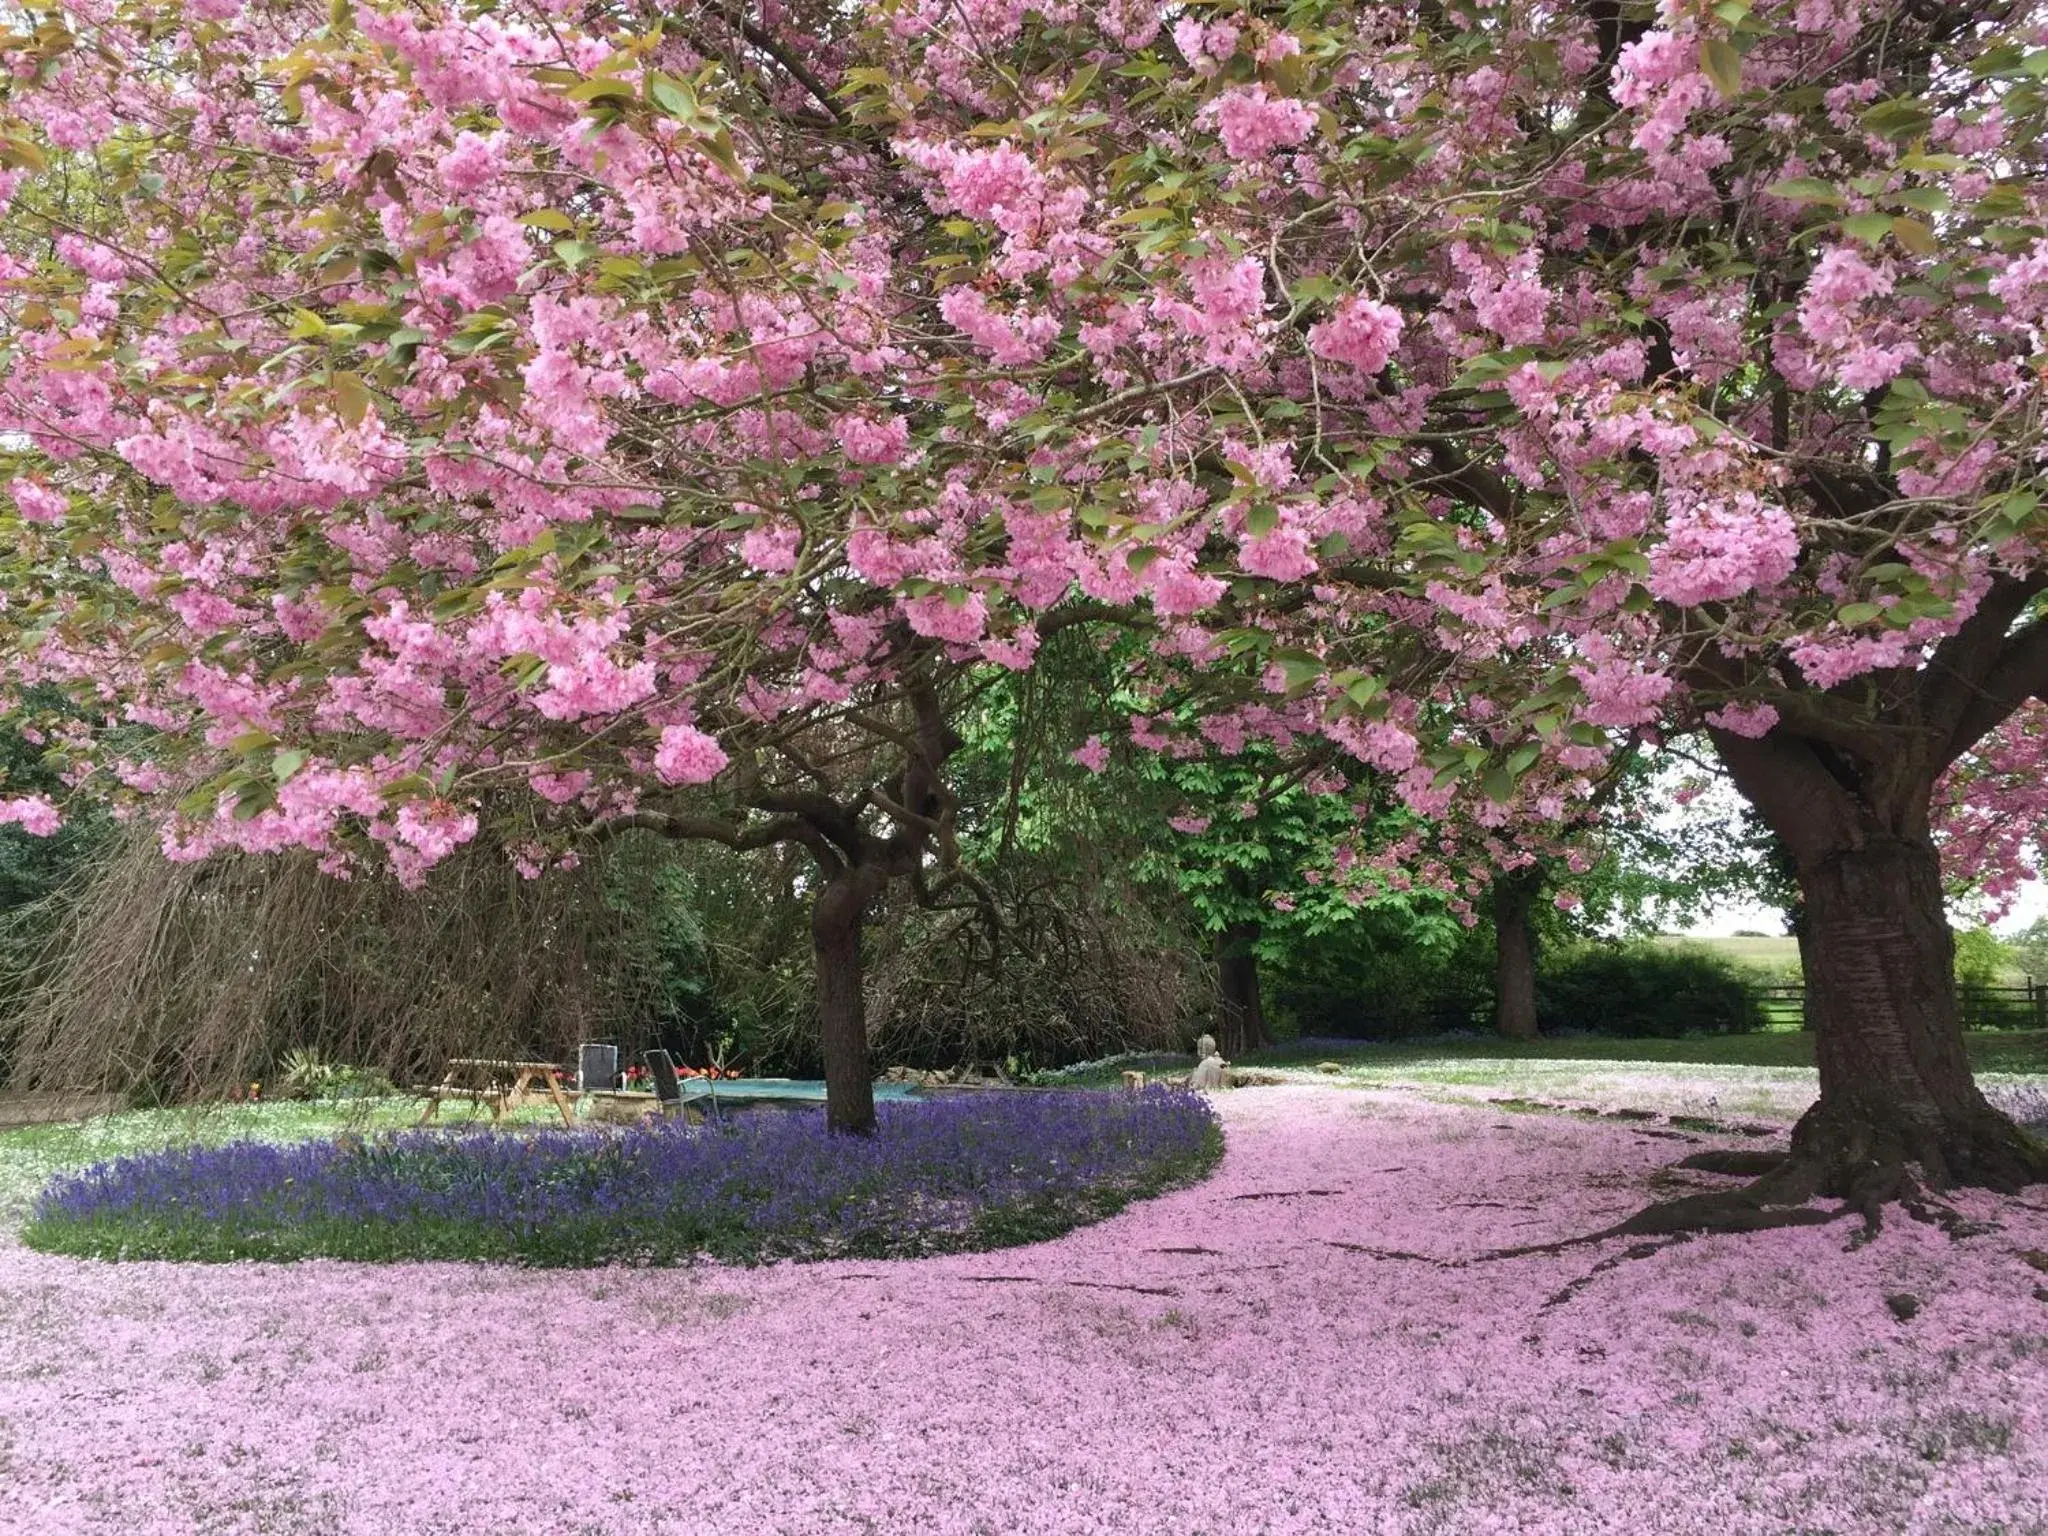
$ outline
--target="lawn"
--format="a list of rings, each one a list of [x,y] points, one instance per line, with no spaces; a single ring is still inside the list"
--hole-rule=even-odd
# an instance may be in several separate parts
[[[1751,935],[1719,937],[1705,937],[1686,935],[1662,935],[1657,942],[1668,947],[1701,949],[1746,970],[1767,973],[1771,976],[1797,979],[1801,963],[1796,939],[1788,935],[1771,936]]]
[[[0,1235],[0,1469],[19,1528],[57,1536],[449,1536],[488,1528],[515,1536],[838,1536],[853,1533],[1259,1536],[1658,1532],[1660,1536],[1951,1536],[2048,1530],[2048,1306],[2038,1299],[2048,1214],[2038,1202],[1963,1199],[1981,1229],[1962,1241],[1902,1217],[1862,1246],[1840,1225],[1656,1244],[1539,1245],[1594,1233],[1648,1200],[1721,1181],[1670,1167],[1680,1154],[1724,1140],[1678,1129],[1437,1101],[1431,1079],[1396,1093],[1352,1078],[1219,1094],[1227,1151],[1215,1176],[1049,1242],[997,1253],[740,1268],[538,1270],[489,1265],[105,1264],[33,1253]],[[309,1131],[307,1112],[265,1110],[280,1130]],[[166,1135],[160,1119],[99,1136]],[[49,1157],[73,1152],[39,1131],[25,1134]]]
[[[1513,1042],[1496,1037],[1473,1037],[1415,1043],[1339,1042],[1327,1040],[1277,1046],[1247,1056],[1244,1064],[1299,1064],[1333,1059],[1372,1074],[1393,1075],[1449,1069],[1451,1064],[1569,1060],[1637,1065],[1647,1068],[1682,1064],[1723,1067],[1812,1068],[1813,1035],[1797,1031],[1767,1031],[1744,1034],[1693,1036],[1670,1039],[1628,1039],[1593,1036],[1552,1037]],[[1965,1045],[1979,1073],[2048,1074],[2048,1031],[1984,1031],[1965,1034]]]

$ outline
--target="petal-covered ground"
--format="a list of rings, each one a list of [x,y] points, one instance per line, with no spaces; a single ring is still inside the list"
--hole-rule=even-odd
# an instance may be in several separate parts
[[[2028,1252],[2048,1249],[2048,1199],[1965,1202],[1999,1229],[1961,1242],[1902,1217],[1854,1252],[1842,1226],[1683,1242],[1609,1265],[1625,1242],[1480,1263],[1476,1255],[1590,1231],[1697,1176],[1662,1172],[1689,1147],[1666,1130],[1331,1088],[1274,1087],[1220,1095],[1230,1146],[1215,1178],[1039,1247],[934,1260],[698,1270],[545,1272],[451,1266],[101,1266],[0,1248],[0,1531],[174,1536],[196,1533],[873,1533],[1650,1532],[1660,1533],[2048,1532],[2048,1291]],[[1887,1297],[1918,1303],[1902,1322]]]

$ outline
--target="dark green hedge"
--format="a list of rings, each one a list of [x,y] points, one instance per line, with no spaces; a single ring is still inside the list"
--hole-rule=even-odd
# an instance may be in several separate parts
[[[1699,1033],[1746,1033],[1766,1027],[1766,1017],[1756,984],[1727,961],[1707,951],[1646,942],[1578,946],[1547,959],[1539,973],[1537,992],[1539,1029],[1548,1034],[1573,1032],[1636,1037],[1666,1037]]]

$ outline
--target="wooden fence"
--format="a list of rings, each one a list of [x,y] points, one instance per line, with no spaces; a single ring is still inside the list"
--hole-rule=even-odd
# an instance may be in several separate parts
[[[2028,977],[2024,983],[2007,985],[1961,985],[1958,989],[1964,1029],[2048,1029],[2048,984]],[[1760,990],[1771,1028],[1802,1028],[1805,987],[1800,983],[1769,986]]]

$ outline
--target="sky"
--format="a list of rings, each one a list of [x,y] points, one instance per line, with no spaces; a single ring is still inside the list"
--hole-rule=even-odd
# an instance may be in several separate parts
[[[1727,937],[1742,931],[1778,935],[1786,932],[1782,915],[1774,908],[1746,901],[1724,903],[1704,913],[1691,924],[1675,927],[1672,931],[1696,937]],[[1657,820],[1667,824],[1680,818],[1695,823],[1702,817],[1711,817],[1732,823],[1740,817],[1741,798],[1725,779],[1714,778],[1698,796],[1681,808],[1666,798]],[[2048,883],[2035,878],[2018,895],[2011,913],[1991,926],[1999,934],[2013,934],[2048,914]],[[1673,789],[1683,780],[1698,781],[1698,770],[1693,764],[1674,764],[1670,774]],[[1957,923],[1977,921],[1970,913],[1958,911],[1951,915]]]

